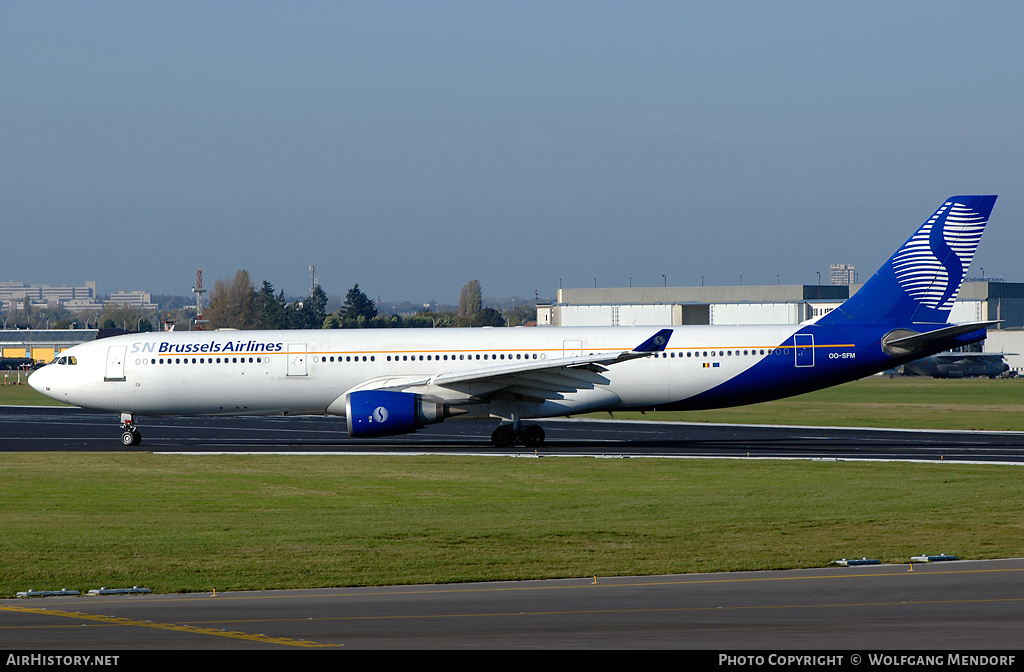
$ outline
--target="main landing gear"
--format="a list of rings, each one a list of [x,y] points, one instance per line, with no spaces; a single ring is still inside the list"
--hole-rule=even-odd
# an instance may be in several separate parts
[[[545,438],[545,433],[542,427],[538,425],[522,425],[518,423],[503,423],[498,426],[491,435],[491,443],[498,448],[507,448],[518,442],[527,447],[536,447],[541,445]]]
[[[134,423],[132,414],[128,413],[121,413],[121,437],[122,445],[126,447],[135,446],[140,444],[142,439],[141,434]]]

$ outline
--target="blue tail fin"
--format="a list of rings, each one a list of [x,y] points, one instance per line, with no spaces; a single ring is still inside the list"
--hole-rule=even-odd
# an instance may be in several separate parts
[[[995,195],[950,196],[893,256],[888,260],[854,296],[819,320],[818,324],[896,322],[945,323],[974,255],[996,199]]]

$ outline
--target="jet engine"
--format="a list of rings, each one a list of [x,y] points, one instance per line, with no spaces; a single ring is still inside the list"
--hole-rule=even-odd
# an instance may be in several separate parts
[[[430,424],[441,422],[445,417],[445,409],[443,403],[412,393],[382,390],[355,391],[346,397],[346,415],[349,435],[353,437],[373,437],[395,435],[411,432]]]

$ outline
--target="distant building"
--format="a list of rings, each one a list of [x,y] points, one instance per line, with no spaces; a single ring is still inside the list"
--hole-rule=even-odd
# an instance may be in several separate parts
[[[739,286],[595,288],[573,288],[559,289],[555,304],[538,304],[537,322],[538,326],[612,326],[746,324],[795,324],[819,317],[834,309],[849,297],[852,288],[845,286],[797,285],[744,285]]]
[[[858,284],[857,272],[855,266],[844,264],[832,264],[830,267],[830,284],[834,286],[846,285],[847,286]]]
[[[151,293],[139,290],[114,292],[107,301],[102,301],[98,298],[95,281],[86,282],[84,286],[27,285],[23,283],[9,281],[0,283],[0,307],[5,311],[24,309],[27,305],[42,306],[58,305],[72,312],[88,310],[101,311],[106,303],[118,306],[126,305],[147,311],[158,310],[158,304],[152,302]]]
[[[537,305],[537,322],[539,326],[620,326],[779,324],[797,324],[820,317],[838,306],[859,289],[861,285],[744,285],[739,286],[685,287],[575,288],[559,289],[556,303]],[[951,311],[949,322],[960,323],[976,321],[1000,320],[1002,329],[1024,329],[1024,283],[965,282]]]
[[[96,281],[86,282],[84,286],[69,286],[27,285],[10,281],[11,282],[0,282],[0,300],[6,309],[20,309],[29,304],[37,305],[60,304],[73,310],[75,305],[83,305],[89,308],[102,308],[97,300],[96,287]]]
[[[151,293],[142,291],[132,291],[130,292],[116,292],[111,294],[109,299],[105,303],[112,304],[117,306],[126,305],[132,307],[136,307],[145,310],[156,310],[159,306],[151,301]]]

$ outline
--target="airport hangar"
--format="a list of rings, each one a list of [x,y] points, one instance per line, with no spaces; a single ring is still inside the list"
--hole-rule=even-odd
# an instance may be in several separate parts
[[[125,333],[121,330],[77,329],[0,329],[0,353],[4,359],[30,359],[36,364],[49,362],[62,351],[79,344],[96,340],[104,331],[108,332]],[[114,335],[111,333],[103,335]]]
[[[797,324],[815,319],[829,312],[855,293],[862,285],[765,285],[660,287],[559,288],[555,303],[537,305],[537,326],[617,326],[780,324]],[[981,351],[988,353],[1002,353],[1011,371],[1024,376],[1024,284],[980,279],[965,281],[948,319],[952,323],[994,320],[1001,320],[1000,329],[990,329]]]

